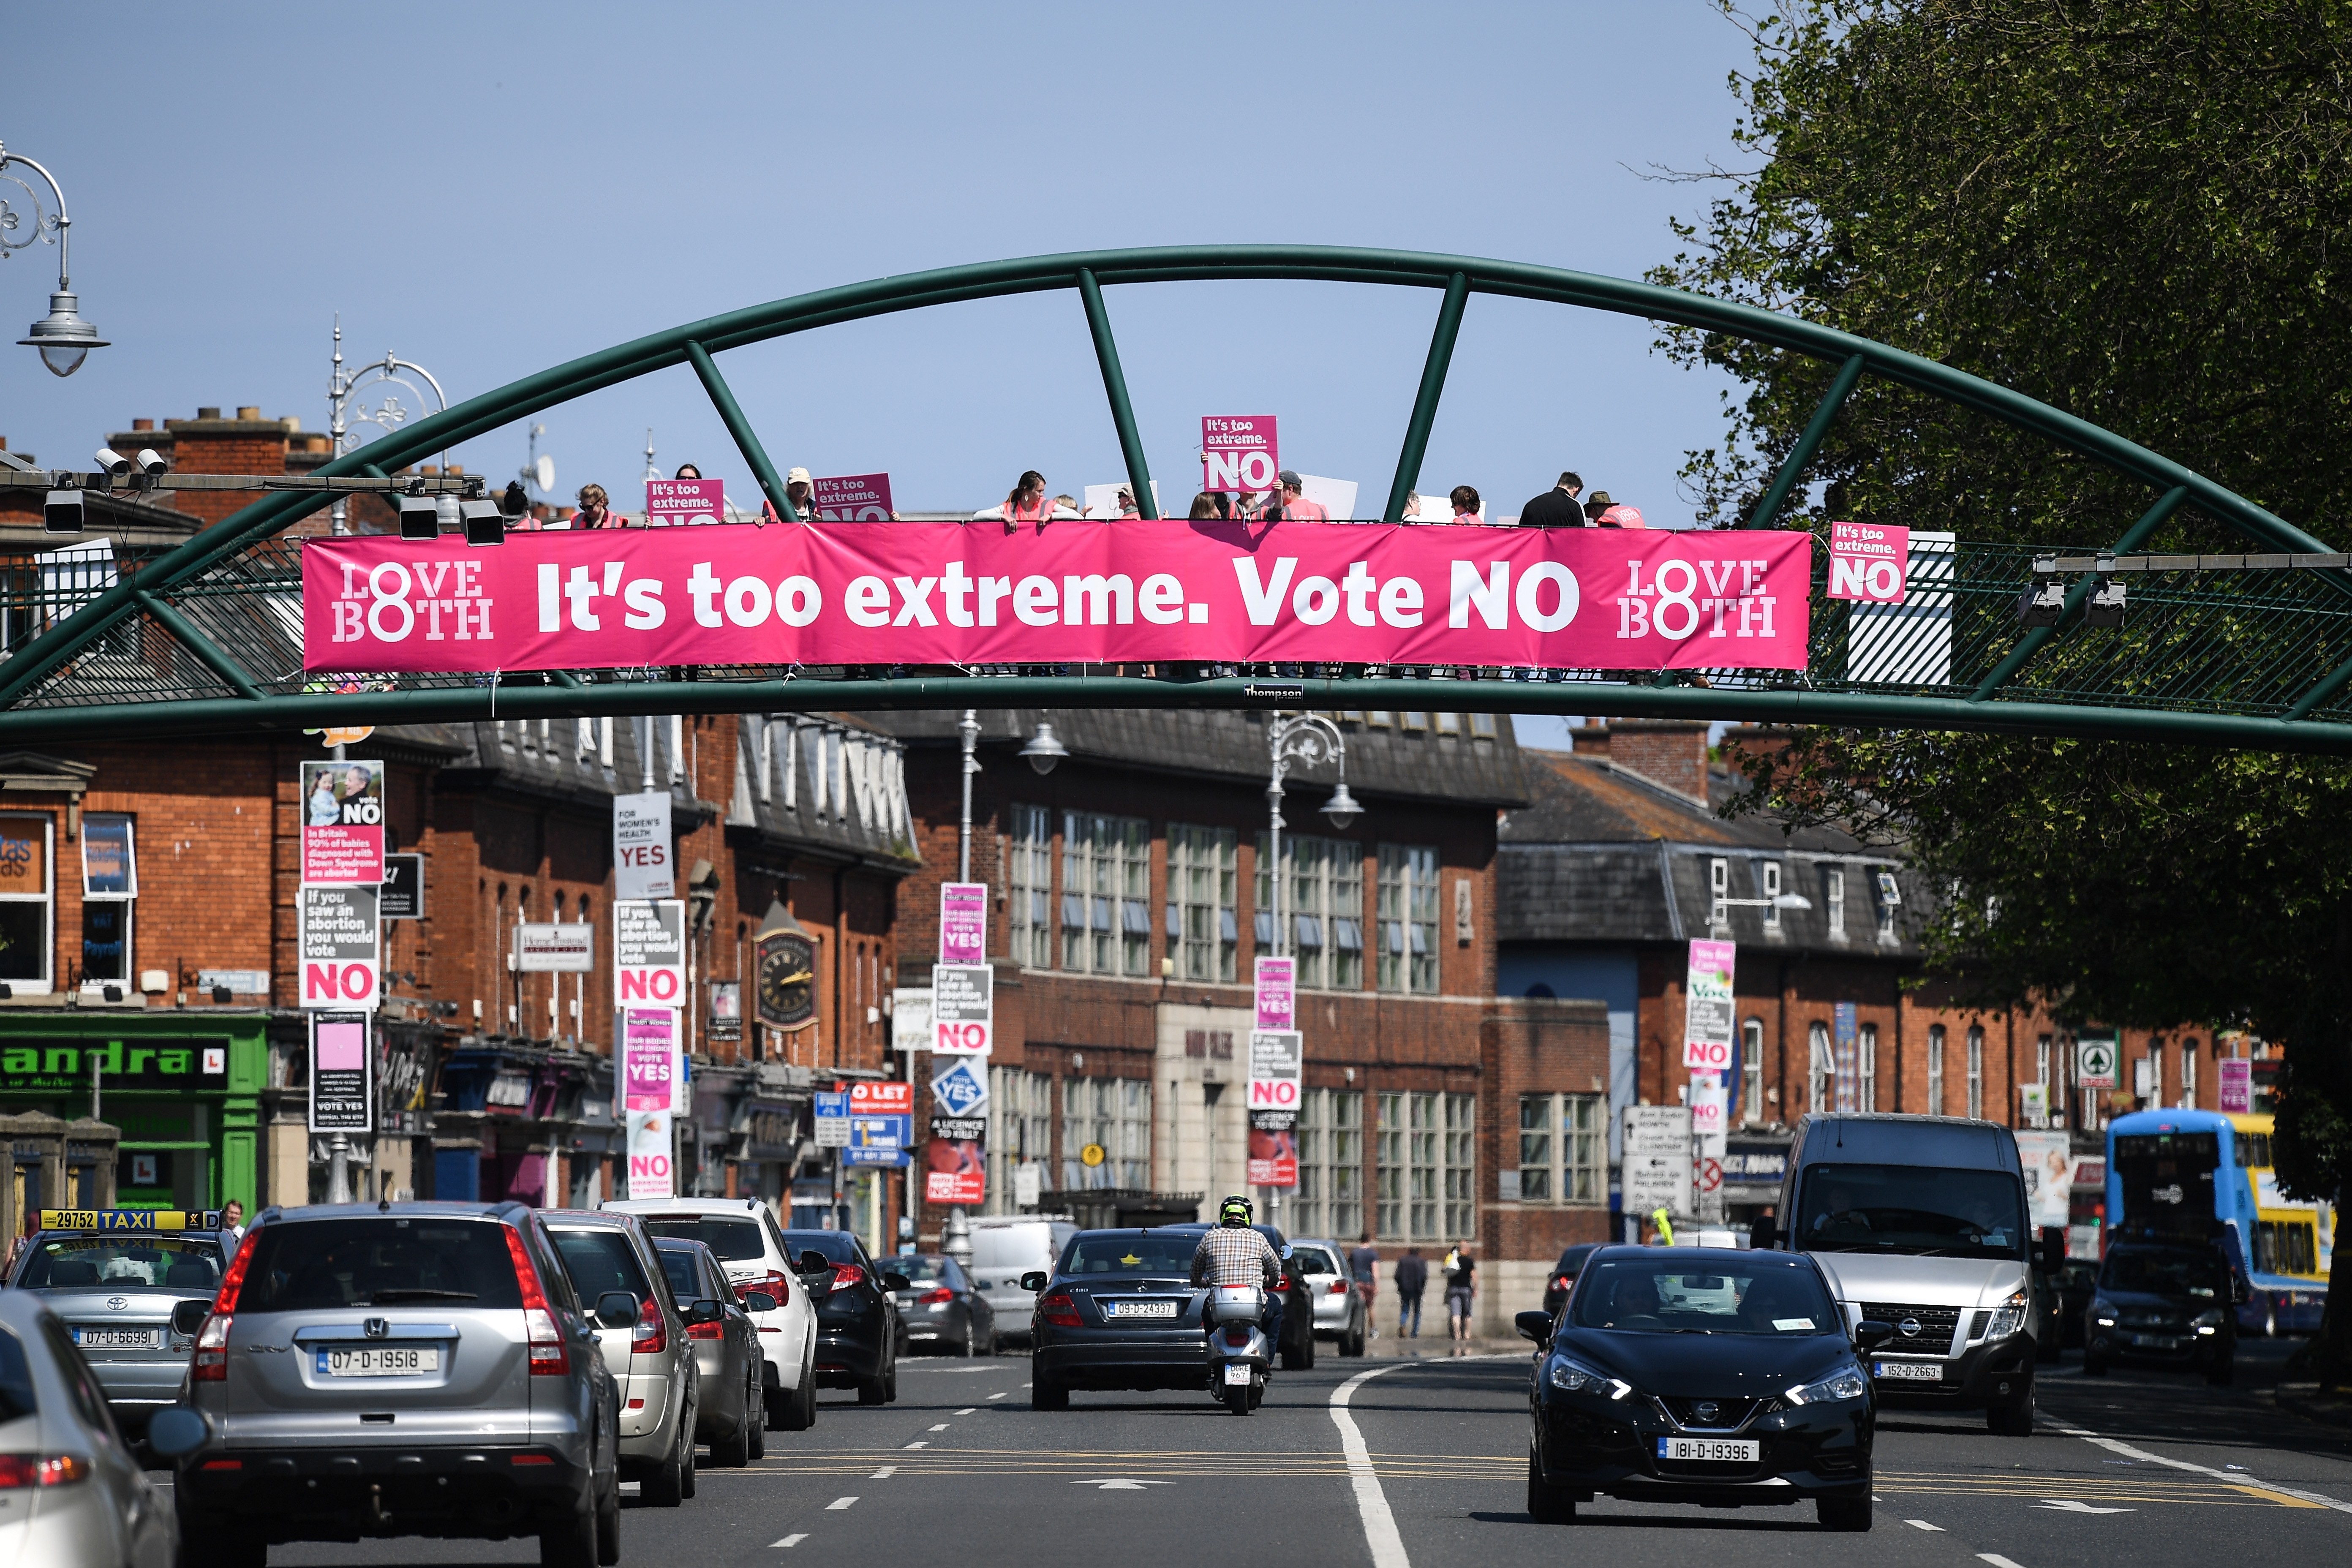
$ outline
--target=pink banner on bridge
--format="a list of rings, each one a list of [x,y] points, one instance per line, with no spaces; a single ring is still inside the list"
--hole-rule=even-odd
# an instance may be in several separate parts
[[[1164,661],[1324,661],[1588,668],[1804,668],[1811,536],[1805,533],[1171,521],[1063,522],[1007,534],[998,523],[813,524],[513,533],[500,549],[374,536],[304,541],[303,616],[306,668],[425,673],[694,664],[937,664]]]

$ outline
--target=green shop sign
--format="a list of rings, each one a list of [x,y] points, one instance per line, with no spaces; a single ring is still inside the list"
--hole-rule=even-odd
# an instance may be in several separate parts
[[[229,1047],[226,1041],[177,1041],[152,1044],[140,1041],[63,1042],[51,1039],[0,1044],[0,1093],[64,1092],[89,1089],[95,1071],[104,1089],[129,1090],[225,1090],[227,1086]]]

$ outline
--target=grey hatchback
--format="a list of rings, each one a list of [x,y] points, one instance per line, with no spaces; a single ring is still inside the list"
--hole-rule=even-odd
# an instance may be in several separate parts
[[[270,1543],[393,1535],[492,1539],[538,1535],[542,1564],[576,1568],[618,1562],[618,1389],[597,1352],[593,1325],[537,1215],[520,1204],[384,1203],[264,1210],[247,1234],[207,1312],[198,1303],[188,1401],[210,1428],[206,1442],[179,1462],[174,1493],[185,1564],[260,1568]]]
[[[721,1304],[710,1300],[681,1311],[643,1220],[634,1214],[550,1209],[540,1215],[582,1299],[594,1301],[602,1356],[618,1388],[620,1409],[619,1457],[624,1479],[641,1481],[643,1500],[655,1506],[675,1507],[697,1490],[695,1461],[699,1377],[689,1325],[718,1320]]]

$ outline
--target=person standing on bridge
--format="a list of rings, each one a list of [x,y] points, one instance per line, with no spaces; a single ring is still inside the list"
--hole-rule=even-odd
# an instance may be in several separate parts
[[[1524,504],[1518,524],[1524,528],[1592,527],[1592,521],[1587,518],[1580,500],[1584,481],[1574,471],[1563,471],[1555,488]]]
[[[1075,510],[1063,508],[1047,497],[1047,481],[1038,470],[1024,471],[1001,507],[976,514],[975,521],[1001,517],[1009,534],[1024,522],[1043,523],[1060,516],[1078,516]]]
[[[1330,521],[1328,509],[1305,496],[1303,481],[1297,472],[1285,469],[1279,473],[1280,493],[1279,518],[1286,521],[1304,521],[1324,522]]]
[[[626,526],[626,519],[609,511],[609,496],[603,486],[592,482],[583,487],[577,493],[579,510],[562,524],[551,523],[548,526],[564,529],[593,529]]]

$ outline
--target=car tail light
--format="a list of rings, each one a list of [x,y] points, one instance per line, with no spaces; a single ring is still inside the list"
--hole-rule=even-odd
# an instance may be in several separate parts
[[[649,1295],[642,1305],[639,1318],[632,1331],[630,1345],[632,1354],[659,1354],[667,1349],[667,1331],[665,1321],[656,1300]]]
[[[1333,1295],[1343,1295],[1347,1293],[1349,1288],[1346,1280],[1335,1279],[1329,1289],[1329,1293]]]
[[[763,1276],[750,1278],[734,1283],[733,1289],[740,1301],[751,1293],[764,1292],[772,1295],[780,1308],[788,1305],[791,1299],[788,1276],[782,1272],[772,1269]]]
[[[1278,1277],[1276,1289],[1278,1294],[1287,1294],[1291,1288],[1291,1279],[1286,1274]]]
[[[511,1226],[502,1226],[522,1300],[530,1368],[531,1375],[563,1375],[569,1373],[568,1351],[545,1296],[540,1276],[519,1231]]]
[[[0,1489],[43,1488],[77,1483],[89,1479],[92,1468],[88,1461],[75,1455],[45,1455],[35,1453],[0,1454]]]
[[[854,1287],[865,1282],[866,1277],[865,1269],[860,1266],[852,1263],[835,1266],[830,1289],[835,1291]]]
[[[943,1304],[952,1300],[954,1293],[952,1289],[948,1288],[939,1288],[922,1294],[918,1300],[920,1305]]]
[[[191,1371],[192,1380],[197,1382],[226,1382],[228,1355],[227,1348],[234,1316],[216,1308],[202,1326],[196,1343]],[[225,1285],[223,1294],[230,1294],[233,1287]]]
[[[1555,1278],[1552,1283],[1552,1289],[1556,1290],[1566,1291],[1571,1287],[1573,1281],[1570,1276],[1562,1275]]]
[[[1060,1326],[1079,1326],[1080,1321],[1074,1299],[1066,1293],[1056,1293],[1042,1299],[1037,1305],[1045,1323]]]
[[[699,1323],[690,1323],[688,1327],[688,1339],[702,1341],[719,1341],[724,1338],[724,1323],[718,1321]]]

